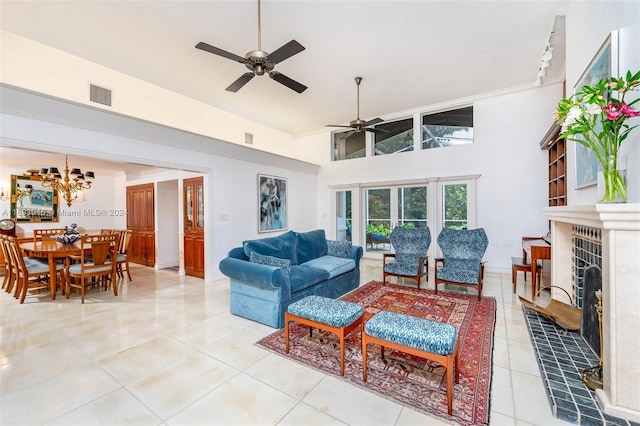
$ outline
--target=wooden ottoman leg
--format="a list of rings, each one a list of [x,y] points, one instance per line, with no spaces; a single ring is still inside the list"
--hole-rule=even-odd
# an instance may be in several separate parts
[[[362,345],[362,350],[363,370],[363,381],[366,382],[367,380],[367,342],[366,335],[363,327],[361,335]]]
[[[446,357],[446,363],[447,385],[447,400],[448,414],[452,416],[452,405],[454,374],[454,363],[455,355],[451,354]]]
[[[285,352],[289,354],[289,316],[288,312],[285,312],[284,316],[285,326],[285,348],[286,348]]]
[[[459,352],[458,341],[456,341],[456,345],[454,350],[455,356],[454,364],[455,368],[455,383],[459,383]]]
[[[338,333],[339,335],[338,336],[340,340],[340,372],[341,376],[344,376],[344,365],[345,343],[345,328],[340,328]]]

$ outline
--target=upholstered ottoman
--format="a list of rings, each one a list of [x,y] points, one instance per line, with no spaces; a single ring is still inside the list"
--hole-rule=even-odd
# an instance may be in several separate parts
[[[375,314],[365,325],[362,335],[363,381],[367,382],[367,345],[373,343],[381,346],[381,356],[384,360],[384,346],[440,363],[445,367],[447,378],[447,400],[448,414],[452,415],[452,396],[454,376],[455,371],[455,382],[459,384],[458,359],[458,332],[454,326],[393,312],[382,311]]]
[[[359,304],[318,296],[311,295],[291,304],[285,313],[284,318],[286,353],[289,353],[289,322],[293,321],[310,326],[310,336],[313,328],[314,327],[336,334],[340,340],[340,374],[344,376],[344,355],[345,337],[351,332],[357,328],[361,328],[363,308]]]

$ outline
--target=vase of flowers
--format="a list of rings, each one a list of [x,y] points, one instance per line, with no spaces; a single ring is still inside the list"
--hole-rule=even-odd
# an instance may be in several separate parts
[[[602,174],[599,179],[602,183],[602,195],[600,199],[600,203],[621,202],[626,202],[627,198],[625,171],[618,169],[618,151],[620,146],[628,137],[630,133],[639,124],[631,125],[626,121],[640,116],[633,106],[640,98],[626,103],[625,96],[632,91],[637,91],[640,87],[640,70],[633,75],[629,70],[624,77],[601,80],[593,86],[584,86],[570,97],[561,100],[558,104],[554,119],[562,126],[560,137],[579,143],[594,151],[602,169]]]

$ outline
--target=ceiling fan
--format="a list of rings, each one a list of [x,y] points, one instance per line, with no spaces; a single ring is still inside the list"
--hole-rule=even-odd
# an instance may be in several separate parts
[[[257,75],[261,76],[267,73],[269,77],[291,89],[301,94],[308,87],[274,70],[275,65],[306,49],[302,45],[295,40],[292,40],[273,52],[269,53],[261,50],[261,22],[260,18],[261,14],[260,0],[258,0],[258,49],[249,52],[243,57],[231,53],[203,42],[199,42],[195,47],[202,50],[224,57],[243,64],[251,71],[244,74],[226,88],[227,91],[236,92]]]
[[[333,127],[350,128],[359,133],[363,131],[363,130],[375,133],[386,133],[386,131],[369,127],[370,126],[383,122],[384,120],[377,118],[368,121],[364,121],[360,119],[359,115],[360,97],[360,92],[359,87],[363,77],[355,77],[355,81],[357,85],[357,119],[350,121],[349,125],[327,125],[327,127]]]

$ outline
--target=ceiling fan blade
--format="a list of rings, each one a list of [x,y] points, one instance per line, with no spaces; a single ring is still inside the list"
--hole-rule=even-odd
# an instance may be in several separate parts
[[[377,124],[382,122],[385,121],[379,118],[374,118],[374,119],[364,122],[363,125],[365,127]]]
[[[290,41],[278,49],[267,56],[268,61],[274,64],[281,62],[298,53],[306,49],[302,45],[295,40]]]
[[[379,134],[388,133],[388,131],[383,129],[379,129],[366,127],[362,129],[363,130],[374,133]]]
[[[297,93],[301,93],[305,91],[308,87],[276,71],[269,72],[270,77],[280,83],[297,92]]]
[[[247,61],[245,58],[215,47],[203,42],[199,42],[195,47],[213,54],[221,56],[243,64]]]
[[[334,127],[345,128],[349,128],[352,126],[348,125],[326,125],[326,127]]]
[[[232,92],[236,92],[252,79],[255,75],[255,74],[251,72],[248,72],[239,77],[239,78],[226,88],[226,90]]]

